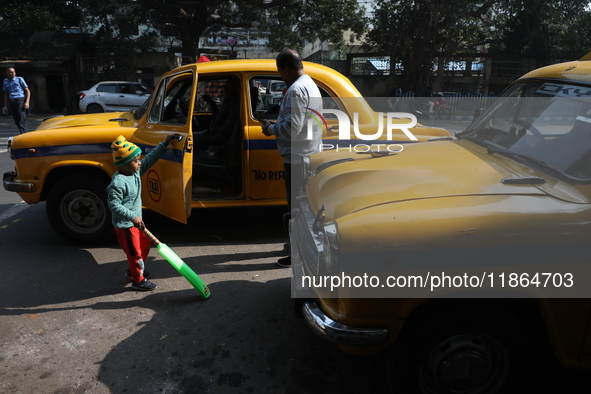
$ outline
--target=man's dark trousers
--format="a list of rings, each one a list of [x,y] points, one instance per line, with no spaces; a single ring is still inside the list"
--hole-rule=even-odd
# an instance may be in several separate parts
[[[19,98],[15,99],[10,99],[10,109],[12,113],[14,121],[21,134],[28,132],[28,127],[26,119],[26,109],[23,108],[25,98]]]

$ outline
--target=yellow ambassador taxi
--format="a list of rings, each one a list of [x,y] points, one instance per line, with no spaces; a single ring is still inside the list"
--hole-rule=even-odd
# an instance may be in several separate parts
[[[47,216],[54,229],[68,239],[85,243],[101,242],[112,236],[110,213],[106,204],[106,187],[116,169],[112,162],[110,144],[119,134],[140,146],[145,154],[170,133],[182,134],[182,140],[173,142],[162,158],[143,177],[143,202],[145,207],[179,221],[186,222],[193,208],[278,205],[286,203],[282,160],[277,151],[275,139],[263,135],[259,118],[276,119],[278,111],[276,92],[270,92],[268,87],[283,85],[274,60],[231,60],[186,65],[163,74],[151,98],[137,111],[121,113],[87,114],[52,118],[42,123],[35,132],[14,136],[9,147],[16,169],[4,174],[4,189],[16,192],[29,204],[46,201]],[[342,111],[352,119],[357,114],[360,129],[373,128],[381,115],[373,110],[346,77],[331,69],[318,64],[304,62],[305,70],[320,87],[325,108]],[[222,106],[229,85],[238,87],[238,104],[233,115],[224,115],[232,119],[231,130],[222,141],[197,144],[194,134],[207,129],[216,108]],[[449,135],[446,130],[418,126],[412,129],[418,140]],[[339,135],[332,130],[337,121],[327,116],[323,139],[336,139]],[[406,143],[409,139],[399,130],[392,138]]]
[[[305,165],[306,186],[290,224],[292,253],[292,288],[297,307],[312,330],[351,354],[369,354],[388,350],[388,378],[393,392],[426,394],[536,392],[535,365],[549,353],[565,367],[591,369],[591,75],[591,53],[580,60],[546,67],[528,73],[513,83],[477,117],[466,130],[446,139],[411,145],[393,155],[373,157],[330,151],[313,154]]]

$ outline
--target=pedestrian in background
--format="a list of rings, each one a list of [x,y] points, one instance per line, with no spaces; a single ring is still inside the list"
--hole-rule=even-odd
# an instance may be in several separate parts
[[[277,56],[276,61],[277,68],[287,87],[280,105],[278,117],[276,122],[264,121],[262,125],[263,133],[268,136],[273,134],[276,138],[278,150],[284,161],[284,177],[289,210],[288,219],[291,213],[292,199],[296,197],[302,182],[301,178],[303,162],[303,157],[319,152],[322,141],[322,131],[317,122],[312,122],[312,135],[308,137],[308,119],[311,113],[322,114],[322,96],[317,86],[310,76],[305,73],[300,55],[294,49],[285,49]],[[283,268],[291,267],[291,260],[289,256],[279,260],[278,264]]]
[[[3,80],[4,100],[4,106],[3,110],[5,115],[11,112],[16,125],[21,134],[28,132],[28,127],[26,118],[30,103],[30,91],[26,82],[22,77],[17,77],[16,74],[15,68],[11,67],[6,70],[7,78]]]

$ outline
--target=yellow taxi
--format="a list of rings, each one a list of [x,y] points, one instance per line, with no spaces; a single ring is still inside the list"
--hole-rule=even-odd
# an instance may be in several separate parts
[[[278,89],[283,85],[274,60],[230,60],[186,65],[163,74],[151,98],[140,108],[131,112],[88,114],[52,118],[43,122],[35,132],[16,136],[9,142],[15,169],[4,174],[4,189],[16,192],[29,204],[46,201],[47,217],[56,231],[73,241],[97,243],[111,237],[112,231],[105,190],[116,168],[112,162],[110,144],[119,134],[137,144],[145,154],[170,133],[182,134],[182,139],[172,143],[165,156],[153,166],[143,179],[143,202],[145,207],[184,223],[194,208],[241,206],[265,206],[286,204],[282,160],[277,151],[275,138],[263,135],[259,118],[272,119],[277,117]],[[318,64],[304,62],[305,70],[319,86],[325,107],[342,112],[351,119],[356,118],[361,130],[373,127],[383,115],[374,111],[347,78],[333,70]],[[201,136],[226,98],[228,85],[237,88],[238,100],[234,114],[226,116],[233,122],[224,139],[203,142]],[[418,141],[449,134],[445,130],[419,126],[413,129]],[[323,139],[337,140],[339,136],[333,129],[338,119],[327,116]],[[399,129],[389,137],[396,141],[411,142]]]
[[[394,392],[435,394],[529,392],[532,373],[548,351],[563,365],[574,368],[591,368],[591,237],[591,53],[580,60],[541,68],[525,75],[513,83],[477,117],[466,130],[446,139],[409,145],[396,154],[374,157],[331,151],[313,154],[305,165],[306,186],[290,225],[292,253],[292,290],[298,308],[313,331],[348,353],[365,354],[388,351],[388,378]]]

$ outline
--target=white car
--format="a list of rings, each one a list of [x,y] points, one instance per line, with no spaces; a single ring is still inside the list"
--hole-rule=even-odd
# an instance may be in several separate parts
[[[77,93],[78,107],[82,113],[93,113],[112,112],[129,111],[137,108],[145,102],[153,90],[138,82],[116,81],[104,81],[96,84],[88,90]]]
[[[264,105],[267,110],[276,105],[279,105],[283,97],[283,92],[286,87],[285,82],[278,80],[269,80],[266,87],[261,95],[262,99]]]

